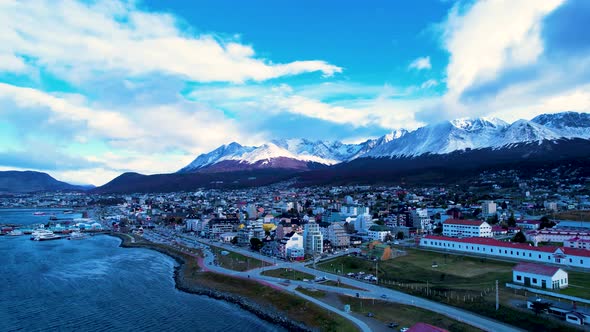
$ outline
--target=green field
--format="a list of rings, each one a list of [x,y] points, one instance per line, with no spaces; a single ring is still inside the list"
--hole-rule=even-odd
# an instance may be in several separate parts
[[[374,315],[373,319],[377,319],[385,325],[393,322],[399,324],[396,330],[402,327],[409,327],[419,322],[423,322],[452,331],[482,331],[465,323],[459,322],[440,314],[411,306],[375,300],[365,299],[360,299],[342,295],[339,296],[341,303],[351,304],[351,311],[360,313],[364,315],[370,312]]]
[[[305,279],[310,280],[315,280],[313,275],[298,271],[291,269],[280,268],[280,269],[267,270],[262,272],[262,275],[274,277],[279,278],[294,280],[301,280]]]
[[[568,326],[541,316],[536,316],[529,310],[516,308],[511,304],[514,300],[525,301],[525,292],[508,289],[503,285],[512,280],[512,268],[516,263],[492,260],[485,258],[471,257],[413,249],[407,249],[407,254],[391,260],[378,262],[378,276],[380,285],[468,310],[529,330],[544,331],[553,330],[568,331]],[[375,274],[376,262],[371,261],[361,258],[349,256],[336,258],[318,265],[319,270],[331,271],[336,265],[346,273],[352,272],[362,272]],[[590,288],[590,281],[586,281],[587,274],[576,272],[570,274],[570,283]],[[500,310],[495,311],[495,283],[497,279],[499,283],[500,297]],[[572,291],[573,287],[563,292]],[[438,267],[433,267],[435,262]]]
[[[272,265],[255,258],[245,256],[241,254],[221,248],[213,246],[210,246],[211,250],[214,254],[220,266],[229,269],[237,271],[245,271],[256,268]],[[226,251],[229,253],[226,255],[222,255],[221,252]]]

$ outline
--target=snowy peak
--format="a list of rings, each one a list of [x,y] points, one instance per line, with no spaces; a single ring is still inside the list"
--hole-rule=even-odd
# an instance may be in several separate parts
[[[223,145],[216,149],[208,153],[199,155],[195,160],[185,167],[178,171],[182,173],[187,172],[191,172],[199,169],[216,163],[221,160],[230,158],[241,155],[248,152],[252,151],[254,147],[243,146],[235,142],[233,142],[227,145]]]
[[[452,126],[459,129],[467,131],[476,131],[490,129],[503,128],[509,125],[502,120],[494,118],[461,118],[459,119],[451,120],[450,122]]]
[[[409,132],[403,129],[393,131],[376,139],[370,139],[359,144],[347,144],[337,141],[316,141],[300,138],[278,139],[257,147],[241,145],[235,142],[218,148],[208,153],[200,155],[190,164],[178,172],[194,172],[223,162],[235,169],[239,165],[251,167],[261,164],[268,166],[303,168],[310,163],[330,165],[365,157],[374,158],[388,157],[417,156],[425,154],[445,154],[460,150],[507,147],[517,143],[530,142],[541,143],[547,140],[554,140],[562,138],[579,138],[590,139],[590,114],[570,112],[540,115],[530,121],[520,120],[510,124],[496,118],[465,118],[428,125]]]
[[[558,129],[569,128],[590,128],[590,113],[566,112],[551,114],[543,114],[536,117],[530,121],[544,126],[550,128]]]

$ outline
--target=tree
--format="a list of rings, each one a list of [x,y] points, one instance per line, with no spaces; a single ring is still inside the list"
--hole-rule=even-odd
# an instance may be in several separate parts
[[[376,225],[380,225],[383,226],[385,224],[383,220],[377,220],[374,222]]]
[[[541,229],[547,228],[551,228],[556,225],[555,222],[551,221],[548,217],[549,216],[544,216],[539,220],[541,221],[540,228]]]
[[[513,211],[510,216],[507,220],[507,223],[509,227],[515,227],[516,225],[516,220],[514,216],[514,215]]]
[[[520,231],[516,233],[512,239],[512,242],[521,243],[525,243],[526,241],[526,237],[522,231]]]
[[[232,238],[230,242],[234,245],[236,245],[238,242],[238,237],[236,236]]]
[[[437,225],[433,230],[433,233],[436,234],[442,234],[443,230],[442,226],[441,225]]]
[[[385,242],[391,242],[393,240],[393,236],[389,233],[385,236],[385,239],[384,237]]]
[[[262,248],[263,244],[261,240],[257,238],[253,238],[250,240],[251,248],[254,250],[258,251]]]
[[[396,235],[396,239],[401,240],[403,240],[405,235],[404,234],[402,231],[399,231]]]
[[[497,214],[495,214],[487,218],[487,222],[492,225],[498,223],[498,218]]]

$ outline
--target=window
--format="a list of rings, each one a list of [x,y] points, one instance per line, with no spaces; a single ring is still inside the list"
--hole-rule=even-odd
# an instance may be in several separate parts
[[[534,279],[533,277],[532,282],[536,284],[537,283],[537,279],[535,277]]]
[[[521,281],[522,277],[519,275],[517,275],[516,278],[516,280]]]
[[[569,258],[569,262],[572,263],[572,258]]]
[[[529,253],[529,257],[532,257],[532,255],[533,254]]]
[[[580,260],[580,264],[583,265],[583,260]]]

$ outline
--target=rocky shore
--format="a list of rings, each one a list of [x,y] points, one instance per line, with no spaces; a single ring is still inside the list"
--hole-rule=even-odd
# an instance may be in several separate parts
[[[175,287],[180,290],[189,293],[201,295],[235,304],[264,320],[284,328],[290,331],[315,331],[298,322],[292,320],[280,314],[272,308],[264,307],[245,297],[230,293],[224,292],[206,287],[185,279],[184,275],[186,264],[185,257],[177,252],[172,248],[168,249],[164,247],[154,246],[146,242],[132,242],[129,235],[118,233],[110,233],[109,235],[114,236],[121,239],[120,247],[129,248],[142,248],[154,250],[167,255],[172,258],[178,263],[175,267],[174,272]]]

